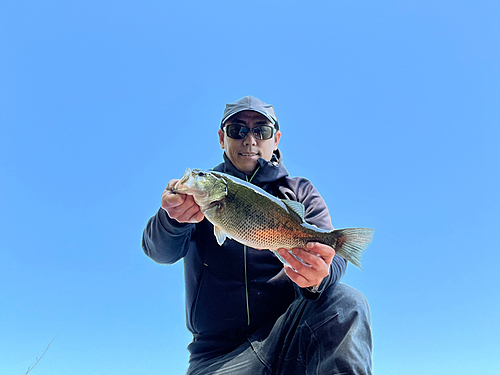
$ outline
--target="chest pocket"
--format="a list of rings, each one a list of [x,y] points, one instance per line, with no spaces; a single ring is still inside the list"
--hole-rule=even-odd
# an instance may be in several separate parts
[[[280,185],[278,188],[277,196],[281,199],[285,199],[295,201],[297,201],[297,197],[295,193],[290,188],[286,186]]]
[[[298,201],[295,192],[293,191],[287,186],[283,184],[283,181],[279,180],[271,184],[270,188],[269,185],[260,187],[269,192],[273,195],[280,199],[292,200],[293,201]]]

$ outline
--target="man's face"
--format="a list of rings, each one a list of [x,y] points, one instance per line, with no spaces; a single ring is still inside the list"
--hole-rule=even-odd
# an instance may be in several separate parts
[[[250,175],[254,172],[258,165],[258,157],[270,161],[274,150],[277,149],[281,135],[278,130],[272,138],[265,140],[256,139],[253,133],[250,131],[244,139],[231,139],[221,128],[219,131],[219,139],[221,148],[225,151],[228,157],[236,168],[245,174]],[[242,111],[230,117],[223,126],[227,126],[232,124],[245,126],[249,128],[253,128],[257,126],[266,125],[273,126],[271,122],[263,115],[254,111]]]

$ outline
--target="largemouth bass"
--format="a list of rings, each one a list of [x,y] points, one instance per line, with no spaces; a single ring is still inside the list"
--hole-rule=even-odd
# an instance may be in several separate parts
[[[253,248],[271,250],[282,262],[286,263],[276,250],[280,248],[290,249],[295,248],[304,248],[308,242],[319,242],[333,247],[338,255],[361,269],[361,254],[371,242],[374,230],[369,228],[344,228],[330,231],[318,228],[304,221],[305,208],[301,203],[277,198],[258,187],[235,177],[219,172],[186,169],[184,175],[173,188],[173,192],[191,195],[199,206],[201,211],[214,226],[214,233],[218,243],[222,245],[227,237]]]

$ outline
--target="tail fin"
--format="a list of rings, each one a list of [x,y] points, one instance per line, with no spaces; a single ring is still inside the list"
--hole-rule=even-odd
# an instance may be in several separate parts
[[[345,228],[332,231],[332,234],[335,234],[337,238],[337,242],[335,246],[335,250],[338,255],[350,262],[362,270],[361,263],[361,255],[372,241],[374,230],[370,228]]]

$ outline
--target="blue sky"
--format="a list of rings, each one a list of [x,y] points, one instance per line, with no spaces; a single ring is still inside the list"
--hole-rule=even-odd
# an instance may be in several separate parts
[[[364,255],[363,272],[351,266],[343,281],[364,292],[371,306],[374,340],[374,369],[377,374],[495,374],[500,366],[500,302],[498,266],[500,259],[497,235],[500,224],[499,130],[500,120],[500,4],[495,1],[266,1],[240,2],[89,1],[85,3],[18,1],[3,5],[0,14],[0,373],[24,374],[57,333],[49,350],[30,374],[182,374],[187,369],[189,334],[185,326],[182,262],[172,266],[157,265],[141,252],[141,233],[148,219],[158,209],[162,190],[170,179],[180,177],[185,168],[210,168],[222,161],[216,133],[225,103],[250,94],[274,105],[283,131],[280,147],[290,174],[310,178],[329,205],[334,227],[369,226],[376,230],[374,241]]]

